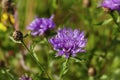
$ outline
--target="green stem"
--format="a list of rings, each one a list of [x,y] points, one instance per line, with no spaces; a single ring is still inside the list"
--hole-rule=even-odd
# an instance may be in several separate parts
[[[117,23],[117,20],[112,11],[110,14],[113,19],[113,20],[119,29],[120,25],[118,21]]]
[[[63,66],[62,71],[60,74],[60,80],[63,80],[63,76],[67,73],[68,65],[69,58],[67,59],[66,60],[64,64],[63,62]]]
[[[45,70],[39,62],[37,58],[31,53],[34,53],[30,51],[24,42],[25,41],[21,41],[21,42],[26,49],[27,49],[30,54],[29,54],[37,64],[42,72],[46,73],[46,74],[50,80],[52,80],[52,79]]]
[[[46,54],[47,58],[47,64],[49,68],[50,66],[50,61],[49,54]],[[45,37],[45,41],[46,45],[50,48],[49,42],[47,37]],[[51,73],[51,70],[48,68],[49,73]]]
[[[118,23],[120,28],[120,12],[118,18],[119,20],[119,22]]]
[[[10,73],[8,71],[4,70],[4,71],[6,74],[7,75],[13,80],[15,80],[14,76]]]
[[[90,75],[89,80],[95,80],[93,76],[91,76]]]

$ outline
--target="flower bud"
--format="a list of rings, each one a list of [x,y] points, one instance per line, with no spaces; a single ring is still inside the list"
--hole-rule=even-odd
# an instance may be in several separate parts
[[[83,0],[83,7],[88,8],[91,6],[91,0]]]
[[[22,41],[23,39],[23,34],[19,31],[15,31],[14,30],[13,35],[14,40],[18,41]]]
[[[89,67],[88,71],[88,75],[91,76],[95,76],[96,74],[96,69],[93,67]]]
[[[1,68],[5,67],[5,62],[6,61],[2,60],[0,62],[0,68]]]

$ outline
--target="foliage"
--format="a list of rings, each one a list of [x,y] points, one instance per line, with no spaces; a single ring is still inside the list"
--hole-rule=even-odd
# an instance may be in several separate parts
[[[88,1],[86,0],[13,0],[14,5],[15,4],[18,15],[18,19],[19,29],[23,34],[24,39],[24,47],[19,41],[17,42],[13,41],[13,38],[11,38],[15,25],[8,20],[5,23],[7,30],[5,31],[0,30],[0,80],[18,80],[22,75],[26,75],[30,77],[34,80],[49,80],[50,78],[54,80],[60,80],[60,76],[61,76],[61,80],[119,80],[120,78],[120,44],[120,14],[116,11],[112,12],[112,14],[108,12],[104,12],[104,11],[101,7],[97,7],[99,6],[99,1],[97,0],[88,0],[91,4],[85,4],[84,1]],[[69,27],[73,29],[79,29],[80,31],[84,31],[87,39],[86,52],[84,53],[80,53],[75,57],[70,57],[68,63],[66,63],[66,58],[63,56],[55,57],[55,54],[57,54],[57,51],[54,51],[52,46],[51,45],[47,40],[57,33],[54,32],[61,28],[65,27],[63,26]],[[33,37],[30,33],[26,28],[32,21],[36,17],[41,17],[39,18],[45,17],[49,18],[53,13],[54,15],[54,21],[56,25],[56,29],[52,30],[49,37],[45,35]],[[0,11],[1,17],[3,13],[2,11],[3,9],[1,4],[0,7]],[[25,45],[31,50],[26,51]],[[41,70],[39,66],[43,66]],[[9,12],[10,15],[14,15],[13,14]],[[28,54],[32,54],[33,58],[32,56]],[[15,21],[17,22],[16,18]],[[117,22],[118,24],[115,23]]]

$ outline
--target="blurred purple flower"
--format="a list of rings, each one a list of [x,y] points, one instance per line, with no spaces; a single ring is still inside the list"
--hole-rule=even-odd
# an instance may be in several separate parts
[[[44,33],[50,29],[51,29],[55,27],[55,23],[53,21],[54,15],[53,15],[49,18],[35,18],[27,28],[29,30],[31,30],[31,35],[35,36],[39,35],[43,35]]]
[[[18,79],[21,80],[33,80],[29,77],[25,77],[27,76],[23,75]]]
[[[103,0],[102,4],[101,5],[102,7],[107,8],[111,10],[118,10],[116,11],[120,12],[120,0]]]
[[[65,55],[67,59],[68,58],[71,56],[74,56],[72,57],[77,56],[75,55],[79,52],[85,52],[84,48],[86,45],[87,39],[84,38],[84,32],[81,32],[78,30],[77,29],[73,30],[69,28],[68,29],[64,28],[65,29],[60,29],[57,33],[57,35],[53,37],[48,41],[53,45],[55,51],[56,50],[58,52],[57,56],[60,56]]]

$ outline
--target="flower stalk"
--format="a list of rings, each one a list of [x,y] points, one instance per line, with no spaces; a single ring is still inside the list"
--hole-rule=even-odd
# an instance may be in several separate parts
[[[63,62],[62,70],[60,74],[60,80],[63,80],[63,76],[67,73],[68,69],[68,65],[69,59],[68,57],[64,63]]]
[[[34,53],[30,50],[29,49],[26,45],[22,39],[21,42],[25,48],[26,48],[29,53],[29,54],[37,64],[39,68],[42,72],[46,73],[46,74],[50,80],[52,80],[52,79],[42,66],[39,62],[37,58],[31,53]]]
[[[112,11],[110,14],[113,19],[113,20],[119,29],[120,25],[118,21],[117,23],[117,19],[114,15]]]

